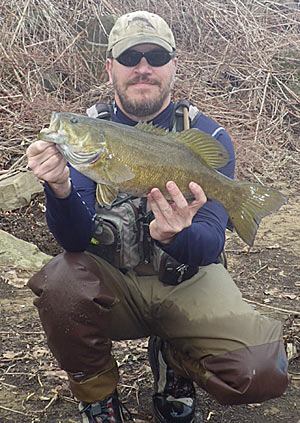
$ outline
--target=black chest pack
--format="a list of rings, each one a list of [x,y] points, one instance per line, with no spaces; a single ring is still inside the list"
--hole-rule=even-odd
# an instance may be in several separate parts
[[[96,214],[94,235],[87,250],[101,257],[123,272],[150,264],[163,282],[170,284],[176,284],[191,277],[197,270],[193,267],[177,262],[161,250],[153,241],[149,233],[149,225],[154,216],[149,209],[146,198],[137,198],[120,193],[110,207],[101,207],[97,202],[95,206]],[[196,108],[188,103],[187,99],[174,104],[173,116],[170,120],[170,131],[182,131],[188,124],[190,128],[202,113]],[[94,118],[111,120],[113,115],[113,104],[97,103],[87,110],[87,115]]]

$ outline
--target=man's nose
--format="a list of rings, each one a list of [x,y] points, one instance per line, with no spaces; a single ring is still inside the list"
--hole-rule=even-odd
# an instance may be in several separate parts
[[[147,61],[145,57],[142,57],[140,61],[136,66],[135,69],[137,72],[144,73],[150,73],[152,72],[152,68]]]

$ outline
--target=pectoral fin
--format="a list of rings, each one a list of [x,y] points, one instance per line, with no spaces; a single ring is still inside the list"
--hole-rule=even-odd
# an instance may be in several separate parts
[[[115,184],[117,184],[122,183],[131,179],[135,176],[134,174],[128,165],[124,164],[116,158],[107,158],[104,165],[103,169],[107,176],[108,180]]]
[[[101,207],[108,205],[109,206],[110,206],[116,198],[117,196],[118,191],[113,187],[107,185],[101,184],[97,184],[96,195],[97,200]]]

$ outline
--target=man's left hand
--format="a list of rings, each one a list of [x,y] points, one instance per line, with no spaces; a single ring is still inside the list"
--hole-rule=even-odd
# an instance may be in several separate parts
[[[189,188],[194,196],[194,200],[189,204],[173,180],[166,183],[166,188],[171,198],[171,203],[167,200],[158,188],[153,188],[147,196],[148,201],[154,215],[154,219],[150,224],[150,234],[152,238],[162,243],[167,244],[171,243],[176,235],[185,228],[191,225],[193,217],[202,206],[206,203],[207,199],[205,193],[199,185],[193,182],[189,183]]]

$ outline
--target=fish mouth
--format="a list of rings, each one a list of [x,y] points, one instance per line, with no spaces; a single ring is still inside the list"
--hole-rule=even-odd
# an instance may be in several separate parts
[[[79,165],[92,164],[96,162],[103,155],[103,151],[97,152],[83,153],[85,152],[76,152],[71,150],[68,146],[60,144],[57,144],[56,147],[58,150],[65,158],[71,165]]]
[[[57,144],[62,144],[66,143],[68,139],[68,135],[67,132],[61,129],[57,130],[54,130],[50,128],[43,128],[37,136],[37,139],[40,140],[50,142]]]

